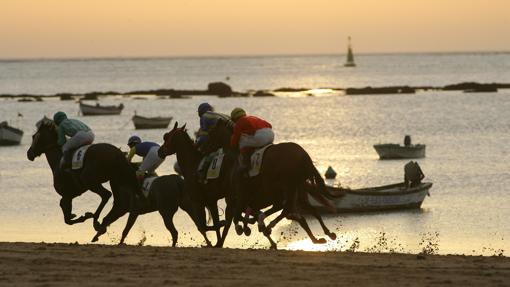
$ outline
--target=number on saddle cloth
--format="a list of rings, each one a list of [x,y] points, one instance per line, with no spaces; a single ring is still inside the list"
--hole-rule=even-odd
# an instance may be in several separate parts
[[[274,144],[269,144],[267,145],[262,147],[255,150],[251,156],[251,160],[250,161],[251,165],[248,174],[251,177],[257,176],[260,172],[262,164],[263,157],[265,152],[269,147],[273,145]]]
[[[83,167],[83,163],[87,149],[91,146],[90,145],[87,145],[80,147],[73,152],[72,161],[72,169],[75,170],[81,169]]]

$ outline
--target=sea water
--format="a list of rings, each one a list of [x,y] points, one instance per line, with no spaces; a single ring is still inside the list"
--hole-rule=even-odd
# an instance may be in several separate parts
[[[422,252],[498,255],[502,253],[508,255],[510,248],[510,150],[510,89],[495,93],[475,93],[429,91],[408,95],[348,96],[337,93],[316,93],[264,98],[221,98],[198,96],[187,99],[156,99],[138,100],[119,97],[102,99],[101,104],[124,104],[125,108],[120,116],[85,117],[78,115],[78,104],[72,101],[46,100],[42,102],[20,103],[11,99],[0,100],[0,120],[7,120],[26,131],[20,146],[0,147],[0,241],[63,242],[87,243],[95,234],[91,221],[71,226],[65,225],[59,205],[60,198],[52,186],[52,176],[44,155],[31,162],[25,157],[37,119],[60,110],[87,123],[96,132],[96,142],[108,142],[127,150],[126,141],[134,133],[145,139],[161,143],[165,130],[135,130],[130,120],[134,112],[148,116],[171,116],[181,124],[186,123],[190,133],[198,128],[197,105],[208,100],[218,111],[228,113],[234,107],[241,106],[249,113],[266,119],[273,124],[277,142],[290,141],[297,142],[307,150],[321,173],[331,166],[339,173],[334,184],[357,188],[402,182],[405,160],[380,161],[372,144],[390,142],[401,143],[405,134],[412,135],[413,143],[427,144],[427,157],[418,160],[428,180],[435,183],[420,209],[403,211],[325,215],[326,225],[338,234],[338,239],[321,246],[314,246],[297,224],[284,220],[272,231],[280,247],[291,249]],[[343,58],[336,56],[318,56],[217,58],[0,61],[0,93],[24,93],[49,94],[61,92],[120,91],[163,88],[205,88],[210,81],[223,80],[239,91],[284,87],[305,87],[309,88],[398,85],[443,85],[466,81],[491,82],[510,82],[510,54],[484,54],[367,55],[357,57],[358,67],[351,69],[341,67]],[[128,244],[169,245],[171,237],[158,213],[140,216],[127,239]],[[201,246],[204,242],[186,213],[179,211],[173,219],[180,233],[178,246]],[[268,247],[268,242],[254,230],[251,237],[240,237],[232,229],[226,243],[227,247]],[[73,212],[79,215],[94,210],[101,199],[89,191],[73,201]],[[99,243],[117,244],[127,217],[123,217],[109,227],[108,233],[102,236]],[[158,170],[160,174],[173,173],[174,156],[169,156]],[[323,235],[319,225],[310,217],[311,228],[317,236]],[[111,201],[103,212],[103,216],[111,207]],[[214,232],[208,236],[214,241]]]

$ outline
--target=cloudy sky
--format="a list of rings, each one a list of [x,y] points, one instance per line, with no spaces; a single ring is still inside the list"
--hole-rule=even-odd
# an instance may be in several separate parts
[[[240,55],[345,53],[347,36],[352,36],[355,53],[442,52],[465,51],[510,51],[510,0],[504,0],[163,0],[0,0],[0,58],[131,57]]]

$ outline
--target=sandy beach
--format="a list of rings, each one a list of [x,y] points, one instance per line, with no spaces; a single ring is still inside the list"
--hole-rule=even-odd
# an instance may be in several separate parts
[[[398,286],[508,286],[510,278],[510,257],[495,257],[439,255],[420,256],[409,254],[373,254],[365,253],[288,251],[155,247],[31,243],[0,243],[0,286],[92,286],[111,285],[134,286],[146,285],[213,286],[320,286],[381,286],[385,285]]]

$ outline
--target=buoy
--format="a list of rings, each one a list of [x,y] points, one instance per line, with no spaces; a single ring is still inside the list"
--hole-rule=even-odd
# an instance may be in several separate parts
[[[328,179],[332,179],[336,178],[337,173],[334,170],[330,165],[325,173],[325,178]]]

